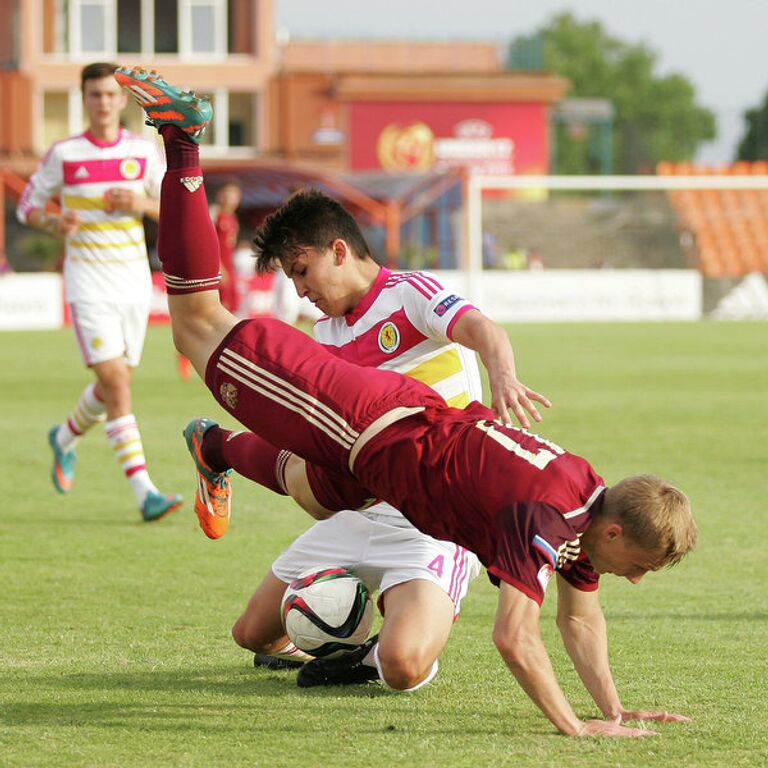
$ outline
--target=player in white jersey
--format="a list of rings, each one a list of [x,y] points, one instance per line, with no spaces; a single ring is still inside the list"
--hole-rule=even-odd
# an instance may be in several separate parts
[[[482,315],[470,302],[443,286],[437,277],[423,272],[395,273],[376,264],[353,218],[336,202],[316,191],[294,195],[264,226],[286,229],[300,242],[333,242],[333,249],[302,248],[299,257],[282,260],[282,268],[293,281],[299,296],[306,296],[328,315],[315,323],[315,338],[338,356],[361,365],[397,370],[426,382],[456,408],[482,398],[481,381],[474,350],[478,351],[489,372],[493,401],[500,417],[509,422],[510,407],[527,427],[526,409],[536,420],[540,418],[532,399],[549,406],[548,400],[517,381],[513,352],[506,333]],[[232,630],[236,643],[257,653],[255,661],[274,667],[263,653],[287,660],[307,658],[285,638],[280,619],[280,603],[286,584],[308,568],[343,565],[356,572],[372,590],[380,590],[379,604],[385,617],[378,636],[340,660],[314,660],[303,666],[297,679],[300,686],[352,683],[378,678],[395,690],[413,690],[431,681],[470,580],[481,571],[476,556],[453,544],[433,539],[418,531],[391,505],[381,502],[361,512],[341,512],[314,525],[276,560]],[[219,472],[231,468],[265,485],[264,465],[278,481],[269,486],[279,492],[291,489],[292,477],[305,471],[302,461],[281,451],[270,457],[270,447],[250,433],[231,433],[206,420],[195,420],[185,431],[197,463]],[[275,266],[270,253],[261,253],[257,267],[264,270]],[[315,230],[310,241],[302,230],[303,225]]]
[[[132,371],[140,361],[148,321],[151,281],[142,218],[145,214],[157,219],[164,164],[155,141],[128,132],[120,126],[120,116],[128,101],[112,77],[116,64],[98,63],[87,65],[81,72],[83,102],[88,121],[88,130],[52,145],[22,194],[16,214],[22,223],[64,238],[66,251],[64,266],[65,294],[81,356],[97,379],[85,387],[66,420],[50,429],[48,437],[54,456],[51,480],[61,494],[72,490],[77,442],[96,423],[105,422],[106,433],[118,461],[133,490],[144,521],[155,521],[181,505],[181,496],[161,494],[149,476],[138,426],[133,412],[130,385]],[[52,198],[60,198],[61,214],[50,213],[45,208]]]

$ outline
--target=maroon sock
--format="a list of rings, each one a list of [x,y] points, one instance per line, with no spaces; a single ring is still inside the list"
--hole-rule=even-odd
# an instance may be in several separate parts
[[[289,451],[277,448],[262,438],[250,432],[234,432],[217,427],[212,427],[206,431],[202,446],[202,457],[211,469],[217,472],[222,472],[230,468],[234,469],[237,473],[281,495],[286,495],[284,474],[285,464],[290,455]]]
[[[162,183],[158,240],[158,257],[162,263],[168,294],[179,294],[218,289],[220,285],[220,260],[218,239],[209,213],[202,172],[199,163],[199,149],[177,126],[165,125],[160,130],[166,149],[167,170]]]
[[[199,168],[199,146],[188,137],[177,125],[166,124],[160,126],[159,131],[165,147],[166,165],[168,170]]]

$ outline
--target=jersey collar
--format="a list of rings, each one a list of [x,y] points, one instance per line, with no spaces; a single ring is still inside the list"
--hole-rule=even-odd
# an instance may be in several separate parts
[[[381,266],[377,276],[369,290],[355,307],[344,315],[347,326],[351,326],[364,315],[382,291],[387,280],[391,274],[391,270]]]
[[[115,146],[121,141],[124,135],[124,129],[120,127],[116,140],[112,142],[108,142],[104,140],[96,138],[89,130],[85,131],[83,135],[89,142],[100,148],[107,148]]]

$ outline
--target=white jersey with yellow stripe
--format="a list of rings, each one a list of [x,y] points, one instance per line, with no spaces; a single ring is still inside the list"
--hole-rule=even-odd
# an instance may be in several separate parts
[[[100,141],[87,132],[56,143],[51,147],[25,189],[17,209],[18,218],[25,224],[30,209],[44,207],[51,198],[60,197],[62,211],[76,211],[80,224],[76,232],[66,239],[66,254],[64,272],[66,299],[70,302],[105,302],[132,303],[147,302],[152,287],[142,220],[137,215],[110,211],[104,194],[111,188],[131,189],[137,195],[158,198],[164,170],[164,162],[155,141],[122,130],[114,143]]]
[[[470,302],[451,289],[445,287],[435,275],[425,272],[395,272],[382,267],[373,285],[363,299],[352,311],[341,317],[323,317],[314,326],[314,337],[331,352],[346,360],[360,365],[396,371],[416,378],[432,387],[453,407],[464,407],[473,400],[482,400],[482,383],[475,353],[452,340],[452,331],[456,322],[465,312],[475,308]],[[401,517],[398,511],[381,501],[363,513],[371,517]],[[409,525],[403,517],[402,522],[391,520],[394,525]]]

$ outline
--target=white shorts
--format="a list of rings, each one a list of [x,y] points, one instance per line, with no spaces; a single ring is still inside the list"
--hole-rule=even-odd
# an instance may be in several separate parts
[[[378,590],[382,593],[393,586],[416,579],[423,579],[434,583],[446,592],[453,602],[458,616],[461,601],[467,592],[469,584],[481,571],[480,562],[474,554],[455,544],[434,539],[420,532],[410,524],[394,526],[352,511],[340,511],[329,519],[316,523],[275,560],[271,569],[277,578],[288,583],[304,571],[314,568],[343,566],[353,571],[366,585],[372,593]]]
[[[69,304],[73,326],[82,357],[87,366],[117,358],[123,358],[130,367],[137,367],[141,358],[147,327],[149,311],[149,303],[123,304],[111,302],[99,303],[77,302]]]

